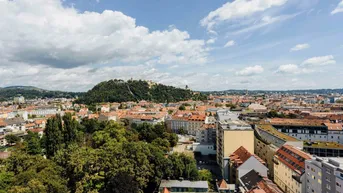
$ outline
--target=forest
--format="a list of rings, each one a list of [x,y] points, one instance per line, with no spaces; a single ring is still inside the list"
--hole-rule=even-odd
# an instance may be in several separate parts
[[[187,89],[178,88],[171,86],[167,86],[162,84],[152,83],[142,80],[130,80],[126,81],[115,79],[106,81],[99,83],[77,100],[78,103],[89,104],[99,103],[104,102],[117,102],[138,101],[143,100],[161,103],[165,103],[183,101],[191,99],[196,100],[205,100],[208,98],[204,95],[199,93],[195,93],[187,88]]]
[[[36,133],[29,132],[20,143],[18,140],[12,148],[12,153],[10,157],[0,162],[0,193],[63,193],[67,192],[78,193],[116,193],[153,192],[157,189],[161,179],[166,179],[211,180],[211,173],[207,170],[197,170],[196,161],[187,155],[178,153],[168,154],[170,148],[176,145],[178,140],[178,136],[167,129],[164,124],[153,125],[147,124],[140,124],[131,129],[123,124],[115,122],[102,122],[92,119],[83,119],[80,123],[72,118],[72,114],[67,114],[62,117],[58,115],[48,119],[43,138]]]

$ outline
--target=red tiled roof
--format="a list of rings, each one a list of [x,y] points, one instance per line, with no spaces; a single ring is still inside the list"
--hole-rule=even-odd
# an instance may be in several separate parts
[[[225,180],[223,179],[218,182],[217,183],[219,188],[222,189],[226,189],[227,188],[227,184]]]
[[[327,126],[329,131],[330,130],[342,131],[343,127],[343,125],[340,123],[325,123],[325,126]]]
[[[240,165],[241,164],[245,162],[247,160],[252,156],[252,154],[242,146],[240,147],[234,152],[230,155],[230,160],[232,160],[236,163]]]
[[[170,193],[170,192],[165,186],[162,192],[163,193]]]
[[[300,150],[290,145],[283,145],[276,153],[278,160],[279,160],[288,167],[299,174],[301,174],[304,172],[305,168],[305,160],[311,159],[311,156]]]
[[[258,161],[264,165],[266,164],[263,160],[256,155],[252,154],[242,146],[241,146],[234,152],[230,155],[230,160],[232,160],[237,166],[238,167],[246,161],[252,156],[256,158]]]

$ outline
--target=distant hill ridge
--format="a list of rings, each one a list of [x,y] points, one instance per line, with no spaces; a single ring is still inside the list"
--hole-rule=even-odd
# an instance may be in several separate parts
[[[0,101],[11,100],[16,96],[23,96],[27,99],[42,98],[74,98],[83,94],[83,93],[70,92],[56,91],[52,91],[46,90],[31,86],[10,86],[8,87],[0,88]]]
[[[157,102],[162,103],[175,102],[187,100],[191,99],[200,100],[205,100],[206,96],[192,91],[188,89],[184,89],[151,82],[152,81],[138,80],[130,80],[126,81],[118,79],[112,79],[114,80],[105,81],[100,83],[95,86],[90,90],[83,95],[78,101],[80,103],[91,104],[95,103],[108,102],[119,102],[136,101],[143,100]]]

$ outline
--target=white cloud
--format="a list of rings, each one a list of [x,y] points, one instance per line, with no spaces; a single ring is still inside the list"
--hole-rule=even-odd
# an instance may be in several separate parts
[[[227,42],[224,46],[225,47],[230,47],[235,45],[235,41],[231,40]]]
[[[209,31],[213,29],[214,26],[224,21],[228,21],[231,20],[244,18],[250,16],[251,16],[255,13],[264,11],[270,8],[275,7],[281,6],[287,2],[287,0],[234,0],[236,1],[226,3],[221,7],[211,12],[204,18],[200,22],[202,26],[206,27]]]
[[[276,16],[274,17],[270,16],[266,16],[262,17],[259,21],[254,22],[254,24],[244,28],[238,30],[231,33],[231,34],[236,35],[253,31],[261,28],[278,22],[282,22],[293,18],[300,14],[301,13],[294,13],[296,14],[284,15]]]
[[[158,63],[170,63],[177,62],[181,64],[202,64],[207,62],[207,52],[205,48],[205,42],[202,40],[192,40],[187,32],[176,29],[170,29],[163,31],[149,31],[149,29],[143,26],[137,26],[135,19],[117,11],[106,10],[102,13],[92,12],[79,12],[75,8],[63,6],[61,0],[0,0],[0,11],[2,16],[0,18],[0,57],[13,62],[23,62],[36,65],[40,64],[63,68],[71,68],[82,65],[114,62],[121,63],[141,63],[147,61],[153,60]]]
[[[302,63],[302,65],[315,66],[320,66],[332,64],[334,64],[337,62],[333,59],[335,58],[331,55],[329,55],[325,56],[313,57],[306,60]]]
[[[337,5],[337,7],[330,13],[333,15],[337,13],[343,12],[343,0]]]
[[[253,66],[247,67],[237,72],[236,71],[236,75],[241,76],[251,76],[259,74],[264,72],[264,71],[263,67],[259,65],[257,65]]]
[[[217,38],[212,38],[208,40],[207,39],[206,44],[211,44],[215,43],[216,39]]]
[[[282,65],[277,69],[276,73],[288,74],[292,74],[309,73],[314,71],[312,70],[310,70],[305,68],[301,68],[297,65],[295,64],[285,64],[287,65]]]
[[[292,52],[295,51],[298,51],[309,48],[311,46],[308,44],[298,44],[289,50]]]

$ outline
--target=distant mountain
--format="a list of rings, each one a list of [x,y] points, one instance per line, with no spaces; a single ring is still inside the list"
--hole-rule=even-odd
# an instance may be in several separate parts
[[[270,94],[274,93],[285,94],[314,94],[325,95],[333,93],[343,94],[343,89],[304,89],[300,90],[234,90],[214,91],[203,91],[200,93],[207,94],[219,95],[232,94],[244,94],[248,93],[252,95],[261,94]]]
[[[162,103],[167,102],[175,102],[193,99],[205,100],[206,96],[202,94],[194,92],[188,89],[177,88],[172,86],[168,86],[147,81],[141,80],[129,80],[127,81],[114,79],[114,80],[105,81],[98,84],[91,89],[87,92],[80,98],[78,100],[79,103],[91,104],[95,103],[108,102],[117,102],[138,101],[143,100],[157,102]]]
[[[52,91],[41,89],[36,87],[28,86],[12,86],[8,87],[0,88],[0,101],[11,100],[16,96],[23,96],[27,99],[42,98],[73,98],[77,96],[81,96],[83,93],[66,92],[60,91]]]

